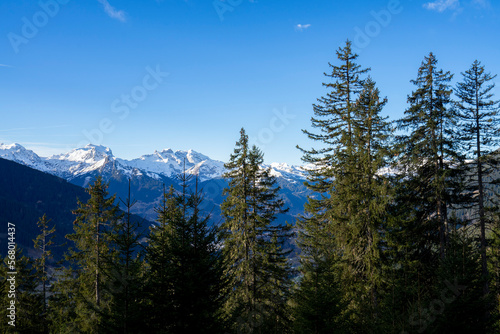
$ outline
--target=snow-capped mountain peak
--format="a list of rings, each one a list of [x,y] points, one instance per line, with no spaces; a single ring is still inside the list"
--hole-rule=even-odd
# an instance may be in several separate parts
[[[274,162],[269,165],[271,169],[271,174],[277,177],[283,177],[287,179],[294,179],[298,178],[300,179],[304,179],[306,178],[303,167],[297,166],[293,166],[286,163],[280,163]]]
[[[104,159],[113,159],[114,157],[110,149],[101,145],[88,144],[83,148],[74,149],[71,151],[65,154],[56,155],[49,158],[51,160],[65,160],[75,162],[82,162],[88,164],[94,164]]]
[[[188,174],[198,175],[202,181],[212,178],[220,177],[224,169],[224,162],[213,160],[206,156],[193,150],[185,151],[174,151],[170,149],[166,149],[161,151],[156,151],[152,154],[148,155],[144,155],[139,158],[128,161],[119,159],[120,163],[134,169],[142,170],[146,172],[165,176],[172,177],[183,172],[184,164]]]
[[[20,163],[41,171],[49,173],[66,179],[70,181],[78,177],[84,176],[90,173],[105,173],[114,172],[122,173],[128,176],[133,175],[145,175],[157,179],[164,177],[174,177],[182,173],[185,168],[186,173],[198,176],[200,181],[204,181],[221,177],[226,170],[222,161],[214,160],[205,155],[193,150],[185,151],[166,149],[131,160],[116,158],[108,147],[89,144],[82,148],[74,149],[66,153],[52,156],[48,158],[42,158],[32,151],[18,144],[5,145],[0,143],[0,157]],[[290,180],[304,179],[304,172],[299,166],[292,166],[285,163],[273,163],[263,168],[270,167],[273,175]]]
[[[38,170],[45,172],[49,171],[47,164],[33,151],[25,148],[21,145],[16,143],[10,144],[6,144],[0,143],[0,158],[2,158],[16,162]]]

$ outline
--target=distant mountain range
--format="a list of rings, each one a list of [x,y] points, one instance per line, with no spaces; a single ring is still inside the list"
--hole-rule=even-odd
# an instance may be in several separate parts
[[[185,169],[187,173],[198,177],[200,187],[204,190],[205,198],[204,204],[206,211],[211,213],[215,224],[220,220],[220,205],[223,200],[222,191],[228,185],[222,177],[224,170],[224,163],[192,150],[186,151],[174,151],[170,149],[159,151],[130,160],[121,159],[114,156],[111,150],[103,146],[89,145],[82,148],[75,149],[67,153],[48,157],[42,157],[18,144],[0,144],[0,158],[10,160],[45,173],[60,177],[75,185],[86,187],[97,175],[101,175],[110,185],[109,191],[124,199],[127,193],[129,178],[132,185],[132,196],[137,200],[137,204],[133,207],[133,212],[149,220],[154,221],[156,217],[155,208],[158,204],[162,194],[164,186],[180,189],[179,182],[177,176]],[[294,223],[297,215],[302,212],[305,201],[309,192],[303,184],[306,178],[304,171],[301,166],[293,166],[282,163],[274,163],[264,167],[271,167],[271,173],[277,177],[278,183],[282,187],[281,195],[290,209],[288,213],[279,217],[277,221]]]

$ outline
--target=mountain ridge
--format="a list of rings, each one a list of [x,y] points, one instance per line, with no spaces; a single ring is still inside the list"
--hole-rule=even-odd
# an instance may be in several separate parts
[[[145,174],[153,178],[160,179],[162,175],[170,178],[181,173],[185,169],[188,174],[197,175],[201,182],[222,177],[225,170],[224,162],[212,159],[201,153],[192,150],[184,151],[180,150],[174,151],[170,148],[144,155],[131,160],[123,159],[114,156],[111,149],[105,146],[89,144],[82,148],[73,149],[69,152],[47,157],[41,157],[31,150],[24,148],[21,144],[15,143],[11,144],[0,144],[0,157],[9,160],[14,161],[35,169],[70,180],[85,174],[101,169],[107,164],[114,163],[116,169],[129,176]],[[270,167],[273,175],[290,179],[305,179],[305,173],[303,167],[281,163],[272,163],[268,165],[262,167]]]
[[[71,183],[85,188],[96,177],[100,175],[109,185],[109,192],[117,194],[118,198],[127,198],[128,180],[131,181],[133,197],[138,201],[133,209],[134,213],[152,221],[156,220],[156,213],[155,209],[160,202],[164,187],[172,186],[179,192],[181,188],[177,176],[185,170],[189,174],[198,176],[200,189],[204,190],[205,199],[204,206],[213,216],[215,222],[220,221],[221,217],[220,206],[224,198],[223,189],[227,187],[227,182],[223,179],[224,165],[223,161],[213,160],[203,154],[193,150],[183,151],[174,151],[170,149],[165,149],[130,160],[121,159],[114,156],[111,149],[100,145],[90,145],[64,153],[44,158],[18,144],[0,144],[0,157],[61,178]],[[290,165],[283,163],[273,163],[269,165],[263,165],[262,168],[271,168],[271,174],[276,176],[278,184],[281,188],[280,193],[290,210],[288,214],[278,217],[278,221],[293,223],[295,219],[303,210],[303,206],[311,192],[303,185],[306,177],[303,167]]]

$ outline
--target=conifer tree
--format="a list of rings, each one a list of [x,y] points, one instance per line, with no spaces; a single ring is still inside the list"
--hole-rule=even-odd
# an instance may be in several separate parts
[[[0,329],[2,333],[46,333],[43,300],[43,296],[37,289],[38,284],[37,273],[34,262],[31,258],[24,256],[22,250],[16,247],[15,250],[15,264],[13,269],[8,254],[0,265],[0,301],[2,306],[0,313],[2,320],[0,323]],[[8,308],[11,304],[11,300],[15,300],[15,318],[7,317],[12,314]],[[15,326],[8,325],[12,319]],[[14,291],[11,288],[11,284],[16,287]],[[8,274],[11,272],[15,272],[15,274]]]
[[[331,81],[322,85],[329,89],[327,95],[318,99],[318,103],[313,105],[314,117],[311,118],[312,127],[318,130],[317,132],[302,130],[310,139],[319,142],[319,147],[308,150],[298,147],[303,153],[302,161],[315,167],[308,170],[308,181],[304,184],[315,193],[309,197],[304,209],[305,213],[298,219],[297,226],[299,231],[298,240],[301,251],[301,273],[306,281],[313,276],[315,284],[334,278],[338,280],[327,285],[322,285],[322,288],[331,287],[331,292],[321,291],[330,296],[338,296],[338,301],[330,301],[335,305],[340,305],[342,296],[339,294],[340,276],[336,274],[340,263],[339,258],[341,251],[335,241],[336,233],[331,215],[334,205],[332,198],[335,188],[335,180],[349,182],[347,166],[352,172],[354,148],[353,120],[356,101],[364,85],[364,76],[370,69],[363,69],[355,62],[358,55],[352,52],[352,43],[348,40],[343,48],[339,48],[336,54],[341,65],[329,64],[332,73],[324,73]],[[317,293],[312,296],[300,298],[312,302],[307,306],[314,314],[322,314],[323,310],[315,309],[322,306],[322,301],[318,301],[314,296],[319,297]],[[324,325],[333,326],[336,320],[330,318],[334,316],[331,312],[328,319],[322,319]],[[336,327],[323,327],[316,324],[315,328],[323,328],[323,330],[332,330]],[[318,292],[317,284],[313,290]],[[339,308],[332,306],[331,311]],[[305,291],[297,292],[303,295]],[[295,315],[299,318],[304,315]],[[306,305],[300,308],[305,309]],[[337,314],[340,320],[341,315]],[[322,331],[318,329],[317,333]]]
[[[110,272],[109,282],[106,288],[112,293],[113,297],[110,307],[110,312],[106,316],[105,322],[107,327],[111,331],[123,333],[138,333],[145,330],[143,320],[146,315],[142,312],[144,308],[142,294],[142,283],[144,278],[143,267],[144,256],[142,250],[141,239],[144,238],[141,221],[139,221],[132,215],[131,210],[136,201],[131,199],[130,184],[129,180],[128,196],[125,200],[120,199],[126,210],[124,217],[111,227],[110,234],[110,239],[111,253],[104,256],[110,261]]]
[[[40,256],[35,261],[35,266],[38,276],[38,280],[41,281],[42,287],[43,309],[43,325],[46,331],[48,331],[48,319],[47,312],[48,288],[51,277],[49,273],[49,268],[48,261],[52,260],[52,252],[50,248],[53,244],[53,240],[55,231],[55,226],[49,229],[49,221],[45,214],[39,219],[37,224],[41,231],[41,232],[34,241],[34,246],[36,250],[40,251]]]
[[[234,331],[245,333],[280,333],[288,330],[282,326],[287,324],[283,310],[284,299],[289,285],[290,273],[286,264],[283,237],[287,232],[287,227],[273,225],[276,215],[285,212],[283,200],[278,197],[279,188],[274,177],[270,175],[269,169],[262,169],[263,155],[257,147],[250,148],[245,130],[241,129],[240,138],[229,161],[225,166],[228,172],[223,176],[229,180],[229,186],[223,191],[226,196],[221,208],[224,219],[222,227],[223,231],[225,256],[230,265],[226,274],[231,278],[229,294],[225,307],[226,314],[230,317],[231,326]]]
[[[421,228],[420,236],[429,239],[427,250],[437,245],[439,249],[439,256],[442,260],[445,254],[448,224],[448,210],[454,202],[452,196],[460,186],[451,181],[457,179],[452,175],[454,171],[452,166],[461,160],[458,152],[457,143],[452,136],[456,120],[455,116],[450,107],[452,89],[449,84],[453,76],[450,72],[445,72],[437,67],[437,60],[434,54],[430,53],[423,61],[418,71],[417,79],[410,81],[416,86],[416,90],[408,97],[409,108],[405,111],[405,116],[397,121],[398,129],[410,132],[397,138],[401,148],[401,154],[398,161],[399,167],[404,169],[404,177],[408,176],[414,184],[412,188],[414,197],[412,201],[415,208],[413,224]]]
[[[388,206],[392,198],[392,191],[386,170],[389,165],[391,154],[392,129],[386,118],[381,116],[381,112],[388,100],[380,98],[380,93],[373,80],[368,78],[356,102],[353,123],[354,145],[355,151],[353,157],[355,169],[351,174],[350,184],[337,178],[335,182],[335,191],[331,198],[338,201],[333,210],[332,219],[340,223],[344,219],[344,224],[336,228],[336,235],[347,236],[337,244],[343,251],[342,261],[347,264],[347,282],[354,280],[363,282],[359,284],[352,284],[351,299],[359,298],[357,312],[365,331],[376,332],[380,322],[380,296],[384,290],[382,266],[384,238]]]
[[[330,333],[349,333],[350,326],[350,322],[345,312],[347,304],[343,299],[338,272],[330,261],[325,260],[324,254],[313,254],[309,252],[310,257],[306,262],[302,258],[301,267],[301,277],[297,287],[295,288],[292,299],[292,305],[293,327],[295,333],[300,334],[313,333],[311,334]]]
[[[155,209],[158,215],[157,221],[158,225],[151,225],[148,240],[148,245],[146,251],[146,259],[148,266],[146,289],[147,299],[148,299],[147,312],[148,317],[147,324],[149,332],[170,332],[174,321],[174,317],[172,312],[174,307],[171,295],[173,290],[172,267],[174,265],[171,250],[172,247],[170,237],[175,222],[180,220],[181,214],[178,203],[174,195],[174,190],[171,186],[168,192],[164,189],[162,198],[159,207]]]
[[[203,198],[197,187],[197,179],[194,193],[188,193],[188,182],[190,178],[185,172],[179,176],[181,182],[182,190],[180,194],[176,194],[173,188],[165,192],[160,206],[157,211],[159,225],[152,229],[146,255],[149,265],[150,275],[147,286],[151,300],[150,311],[151,317],[150,329],[156,332],[181,333],[219,333],[223,331],[224,325],[222,317],[222,303],[224,299],[223,260],[219,247],[216,228],[209,226],[210,215],[205,216],[199,211]]]
[[[473,214],[472,219],[479,222],[480,232],[481,264],[483,279],[483,292],[485,296],[489,293],[488,280],[486,228],[488,217],[486,208],[488,204],[488,198],[493,198],[492,183],[497,177],[493,176],[498,165],[497,158],[493,151],[500,142],[500,101],[493,100],[493,90],[495,86],[492,81],[496,76],[486,72],[484,67],[477,59],[466,72],[462,73],[463,81],[457,84],[456,93],[458,100],[456,104],[460,122],[458,132],[463,147],[463,151],[467,154],[467,158],[471,159],[475,162],[466,164],[466,172],[469,177],[467,181],[469,191],[478,195],[473,198]]]
[[[328,320],[331,325],[340,323],[340,319],[350,318],[352,331],[375,331],[378,323],[379,301],[378,295],[382,286],[382,231],[390,195],[389,186],[385,176],[379,172],[388,165],[390,154],[389,145],[392,131],[390,125],[380,114],[385,103],[371,78],[365,79],[360,76],[367,72],[354,62],[357,57],[351,51],[349,41],[345,48],[338,51],[337,55],[342,65],[333,67],[332,77],[336,83],[324,85],[332,89],[327,96],[320,99],[321,105],[314,105],[314,113],[319,118],[312,118],[312,126],[321,130],[320,135],[304,131],[311,139],[319,141],[321,149],[302,150],[304,154],[303,161],[315,164],[309,172],[307,186],[317,193],[306,202],[305,215],[299,219],[299,243],[302,250],[302,273],[308,285],[312,276],[317,281],[323,281],[318,275],[322,273],[338,281],[330,283],[332,296],[337,295],[336,305],[342,305],[342,300],[350,300],[343,314],[337,314],[338,318]],[[309,296],[313,307],[315,300]],[[305,293],[299,289],[298,296]]]
[[[77,216],[74,225],[74,233],[66,236],[69,240],[73,241],[74,245],[68,252],[66,257],[69,267],[64,270],[65,274],[61,274],[57,286],[59,295],[55,297],[60,306],[58,315],[66,318],[60,318],[55,322],[60,322],[60,330],[69,331],[76,329],[91,333],[98,333],[105,325],[104,321],[105,315],[109,314],[113,296],[108,287],[111,273],[111,264],[107,256],[110,252],[110,231],[122,216],[115,202],[115,195],[108,197],[107,186],[100,176],[86,189],[91,198],[85,203],[78,201],[78,209],[73,212]]]
[[[394,166],[397,173],[395,201],[391,205],[392,218],[388,231],[388,248],[392,263],[389,268],[393,273],[393,306],[401,309],[399,317],[402,326],[408,326],[408,319],[415,319],[415,315],[421,316],[426,313],[426,308],[437,296],[433,295],[433,288],[441,282],[438,273],[444,266],[449,246],[450,220],[451,213],[458,209],[464,202],[464,181],[458,167],[464,158],[454,134],[457,118],[450,105],[452,90],[449,83],[453,75],[438,68],[436,56],[431,52],[422,62],[416,79],[411,81],[417,87],[408,97],[409,106],[405,111],[404,117],[396,122],[398,130],[404,131],[397,139],[398,154]]]

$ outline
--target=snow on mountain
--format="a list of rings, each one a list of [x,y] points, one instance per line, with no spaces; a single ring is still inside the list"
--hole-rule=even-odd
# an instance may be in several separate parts
[[[276,163],[276,162],[269,165],[271,169],[271,175],[278,177],[282,177],[290,181],[298,179],[302,181],[306,179],[306,176],[304,168],[300,166],[296,166],[290,165],[286,163]]]
[[[67,153],[53,156],[46,158],[47,164],[51,166],[52,174],[68,179],[82,175],[102,168],[107,164],[114,161],[115,159],[110,149],[103,146],[92,145],[90,144],[82,148],[75,149]]]
[[[40,171],[45,172],[50,172],[50,168],[47,163],[36,154],[32,151],[27,149],[20,145],[16,143],[8,145],[6,144],[0,143],[0,157],[9,160],[19,163]]]
[[[207,156],[192,150],[186,151],[174,151],[170,148],[131,160],[122,159],[115,157],[110,149],[103,146],[90,144],[82,148],[74,149],[67,153],[44,158],[18,144],[5,145],[0,143],[0,157],[20,163],[38,170],[52,174],[70,180],[96,171],[101,172],[105,170],[122,173],[128,176],[133,175],[145,175],[157,179],[163,176],[171,178],[181,173],[185,169],[188,174],[198,175],[201,182],[222,177],[225,170],[223,162],[211,159]],[[302,168],[298,166],[292,166],[285,163],[274,163],[262,167],[271,167],[272,174],[294,182],[305,179],[305,174]]]
[[[75,149],[65,154],[56,155],[49,158],[51,160],[64,160],[73,162],[84,163],[91,165],[98,163],[107,158],[112,158],[114,157],[111,150],[108,148],[100,145],[96,145],[88,144],[83,148]]]
[[[185,162],[185,166],[187,174],[199,175],[201,182],[210,179],[220,177],[224,171],[224,162],[213,160],[206,156],[193,150],[185,151],[174,151],[170,149],[166,149],[159,152],[157,150],[152,154],[142,156],[139,158],[128,161],[119,159],[120,163],[129,167],[138,169],[144,171],[170,177],[177,175],[183,171]]]

